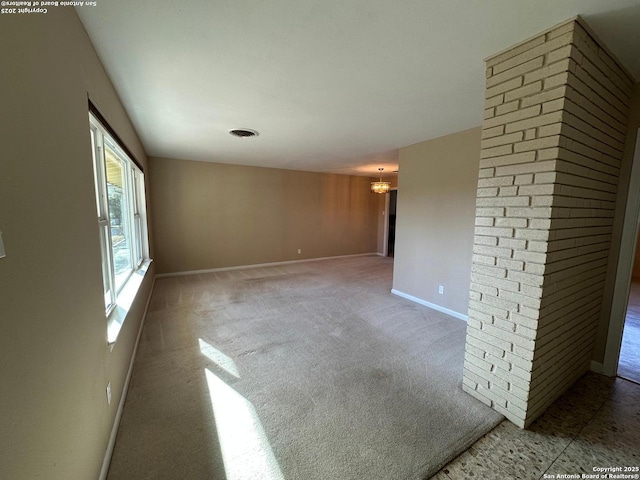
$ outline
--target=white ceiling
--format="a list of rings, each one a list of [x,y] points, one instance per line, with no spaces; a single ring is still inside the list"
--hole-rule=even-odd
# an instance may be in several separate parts
[[[375,174],[381,165],[386,172],[397,169],[397,148],[476,126],[482,123],[485,58],[580,13],[598,35],[638,80],[640,73],[640,0],[183,0],[101,0],[96,7],[76,8],[133,122],[149,155],[186,159],[337,173]],[[239,139],[226,133],[232,128],[251,128],[261,132],[257,138]]]

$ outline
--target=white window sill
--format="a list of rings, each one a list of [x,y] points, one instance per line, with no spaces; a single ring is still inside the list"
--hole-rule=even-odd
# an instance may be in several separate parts
[[[142,264],[130,277],[118,295],[116,306],[110,314],[107,321],[107,339],[111,350],[115,343],[126,318],[151,263],[153,259],[147,259]]]

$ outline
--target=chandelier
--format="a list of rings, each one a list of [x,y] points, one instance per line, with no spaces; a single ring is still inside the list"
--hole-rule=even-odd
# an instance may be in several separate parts
[[[378,168],[380,173],[380,177],[379,181],[371,182],[371,193],[384,194],[390,192],[391,182],[383,182],[381,178],[383,168]]]

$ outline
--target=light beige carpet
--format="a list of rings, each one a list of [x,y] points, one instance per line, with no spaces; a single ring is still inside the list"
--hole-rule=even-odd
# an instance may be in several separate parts
[[[461,385],[466,323],[390,294],[392,269],[391,259],[370,256],[312,262],[273,267],[158,279],[143,332],[108,478],[112,480],[168,479],[361,480],[426,479],[498,423],[502,417],[461,391]]]

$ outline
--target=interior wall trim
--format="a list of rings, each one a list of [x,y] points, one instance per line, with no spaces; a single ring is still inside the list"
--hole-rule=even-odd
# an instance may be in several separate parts
[[[461,320],[466,321],[468,320],[468,315],[463,314],[452,310],[442,306],[432,303],[420,298],[416,297],[395,289],[391,289],[391,293],[414,302],[454,317]]]
[[[119,402],[118,407],[105,453],[99,477],[99,480],[106,480],[110,464],[121,419],[123,412],[133,370],[134,361],[136,356],[139,343],[145,322],[148,310],[154,289],[156,277],[154,277],[152,285],[146,303],[139,329],[137,335],[134,348],[131,357],[121,396]],[[115,344],[111,344],[110,348],[113,349]]]
[[[603,363],[592,360],[591,363],[591,371],[600,374],[604,374],[604,367]]]
[[[266,263],[246,265],[235,266],[218,268],[187,271],[176,272],[157,274],[156,278],[170,277],[175,276],[193,275],[245,269],[265,267],[285,265],[290,264],[310,262],[344,258],[367,256],[377,256],[378,252],[372,252],[368,253],[356,254],[333,256],[296,260]]]

